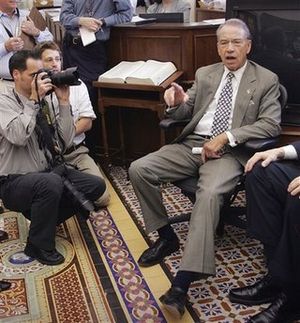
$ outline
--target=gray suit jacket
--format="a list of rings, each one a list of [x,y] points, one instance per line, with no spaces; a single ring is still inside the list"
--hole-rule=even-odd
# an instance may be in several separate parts
[[[229,130],[235,138],[238,146],[230,149],[236,157],[243,165],[249,157],[242,144],[248,140],[278,136],[280,134],[281,108],[278,99],[280,94],[278,77],[274,73],[249,60],[240,83],[236,99],[233,115],[232,128]],[[180,142],[194,131],[195,127],[207,110],[213,98],[221,80],[224,70],[224,66],[221,62],[213,65],[200,68],[196,71],[196,75],[194,85],[188,90],[189,100],[168,112],[168,116],[177,119],[184,119],[191,118],[191,120],[186,126],[174,142]]]

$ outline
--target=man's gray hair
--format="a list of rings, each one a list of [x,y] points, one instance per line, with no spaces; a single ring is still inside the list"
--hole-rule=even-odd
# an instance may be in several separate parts
[[[231,18],[233,19],[226,20],[225,23],[221,24],[216,31],[217,37],[219,40],[220,33],[223,28],[227,26],[232,26],[237,27],[243,30],[244,34],[245,34],[245,38],[251,40],[251,34],[249,29],[247,25],[244,21],[241,20],[236,18]]]

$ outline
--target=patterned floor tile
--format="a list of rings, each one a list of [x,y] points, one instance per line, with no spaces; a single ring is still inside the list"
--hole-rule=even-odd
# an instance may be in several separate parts
[[[256,314],[267,306],[256,306],[248,307],[241,305],[231,303],[227,297],[228,291],[234,286],[244,286],[252,283],[265,274],[265,268],[262,247],[259,242],[246,236],[245,231],[233,226],[226,226],[225,235],[221,238],[216,238],[216,256],[217,272],[216,276],[194,283],[191,287],[189,293],[190,310],[193,316],[204,322],[245,322],[249,316]],[[114,186],[134,220],[143,233],[144,228],[144,224],[139,204],[131,185],[128,180],[126,171],[121,167],[113,167],[110,172],[110,176]],[[192,204],[186,197],[181,194],[179,189],[171,185],[164,185],[163,190],[163,196],[164,204],[169,215],[173,216],[188,212],[192,210]],[[182,247],[186,239],[188,228],[188,222],[174,224],[173,227],[180,239],[181,245],[181,249],[177,252],[166,258],[164,266],[169,273],[174,276],[179,268],[182,252]],[[244,196],[240,195],[236,203],[238,206],[244,204]],[[154,234],[149,235],[150,241],[155,241],[158,235]]]

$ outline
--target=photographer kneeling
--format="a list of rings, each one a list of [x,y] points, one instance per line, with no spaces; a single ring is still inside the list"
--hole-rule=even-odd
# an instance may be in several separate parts
[[[22,212],[26,218],[31,220],[28,238],[24,253],[44,264],[55,265],[62,263],[65,259],[55,248],[55,238],[56,226],[80,211],[81,204],[72,197],[83,193],[85,198],[91,201],[98,199],[105,190],[105,182],[100,178],[92,175],[86,174],[64,165],[60,157],[67,148],[72,145],[75,131],[69,100],[69,86],[54,87],[46,72],[37,73],[42,67],[41,61],[35,57],[31,51],[22,50],[14,54],[9,61],[9,69],[15,83],[15,89],[8,89],[0,95],[0,197],[7,208],[13,211]],[[47,93],[54,89],[58,102],[58,107],[47,103]],[[70,192],[69,185],[74,192]],[[68,186],[65,184],[66,178]]]

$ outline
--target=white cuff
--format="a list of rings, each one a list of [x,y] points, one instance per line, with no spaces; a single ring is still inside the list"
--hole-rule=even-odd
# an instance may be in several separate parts
[[[292,145],[288,145],[283,147],[284,153],[284,159],[298,159],[298,157],[295,147]]]
[[[229,143],[229,146],[233,147],[237,146],[238,143],[237,142],[234,136],[228,131],[225,132],[225,133],[227,136],[229,141],[228,145]]]

